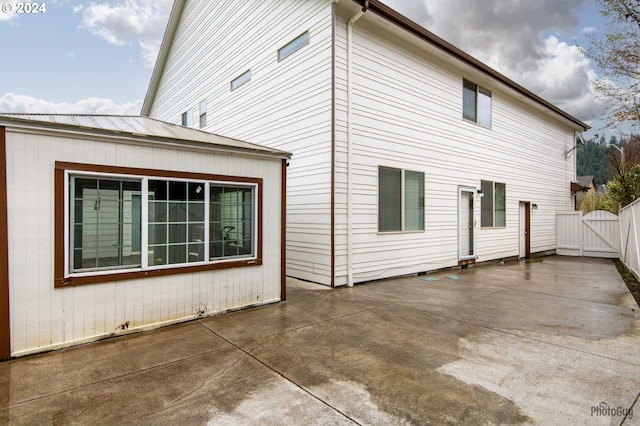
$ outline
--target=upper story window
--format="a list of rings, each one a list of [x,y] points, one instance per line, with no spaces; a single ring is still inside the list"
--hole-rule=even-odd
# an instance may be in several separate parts
[[[467,120],[475,122],[486,127],[491,127],[492,109],[492,97],[491,92],[467,80],[463,80],[463,118]]]
[[[243,73],[234,79],[232,80],[230,84],[231,90],[234,90],[244,84],[248,82],[251,78],[251,70],[248,70]]]
[[[199,127],[203,129],[206,125],[207,121],[207,114],[206,112],[207,108],[207,104],[206,100],[202,100],[199,107],[200,111],[199,120]]]
[[[503,183],[482,180],[481,183],[482,196],[481,203],[481,227],[485,228],[494,227],[502,227],[506,226],[506,185]]]
[[[192,127],[192,110],[188,110],[181,114],[181,125],[187,127]]]
[[[424,230],[424,173],[385,167],[379,167],[378,173],[379,187],[378,228],[380,232],[417,231]]]
[[[282,47],[278,51],[278,59],[279,61],[285,58],[304,46],[309,43],[309,31],[306,31]]]
[[[62,254],[60,266],[62,285],[107,281],[115,274],[145,277],[153,272],[171,273],[188,272],[195,267],[199,270],[250,265],[261,263],[258,215],[261,186],[261,180],[250,178],[228,178],[224,176],[182,173],[179,178],[146,169],[123,169],[123,174],[97,171],[100,167],[92,166],[90,172],[72,169],[63,171],[63,178],[56,178],[56,194],[66,197],[60,211],[55,212],[59,227],[64,230],[56,244]]]

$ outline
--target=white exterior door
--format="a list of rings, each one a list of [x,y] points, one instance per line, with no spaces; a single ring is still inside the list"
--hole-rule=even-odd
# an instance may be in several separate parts
[[[475,258],[475,234],[474,223],[474,199],[475,189],[459,188],[459,195],[459,259],[462,260]]]

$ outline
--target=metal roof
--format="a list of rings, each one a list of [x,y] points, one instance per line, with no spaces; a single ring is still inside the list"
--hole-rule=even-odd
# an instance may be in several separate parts
[[[0,113],[0,125],[6,125],[37,127],[43,127],[68,131],[96,133],[108,136],[124,137],[138,139],[152,139],[165,141],[205,144],[209,147],[286,158],[291,157],[290,153],[239,140],[218,135],[142,116],[100,115],[65,114],[26,114]]]
[[[585,187],[589,188],[592,183],[593,183],[597,190],[597,186],[595,183],[594,176],[592,175],[586,175],[584,176],[577,176],[575,181],[584,187]]]

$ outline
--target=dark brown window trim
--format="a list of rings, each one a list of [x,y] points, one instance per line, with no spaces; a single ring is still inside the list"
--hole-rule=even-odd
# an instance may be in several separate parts
[[[9,269],[8,246],[8,202],[6,165],[7,167],[5,127],[0,127],[0,235],[4,236],[0,242],[0,360],[8,360],[11,356],[10,332],[9,291]]]
[[[134,279],[148,278],[205,271],[251,266],[259,266],[263,264],[262,242],[263,194],[263,182],[262,178],[256,178],[210,174],[112,166],[105,166],[90,164],[63,162],[56,162],[54,172],[54,194],[55,198],[54,221],[55,248],[54,253],[54,287],[59,288],[77,285],[111,282]],[[65,205],[64,192],[64,175],[66,171],[89,172],[116,174],[123,174],[169,178],[196,179],[211,181],[226,181],[236,183],[251,183],[257,185],[257,208],[258,212],[257,247],[256,258],[231,260],[208,264],[188,266],[180,266],[158,269],[139,270],[123,272],[116,272],[99,275],[65,277],[64,248],[65,225],[64,220]]]

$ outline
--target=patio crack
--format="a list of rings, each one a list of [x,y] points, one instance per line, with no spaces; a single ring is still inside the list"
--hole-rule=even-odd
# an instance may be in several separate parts
[[[629,409],[626,413],[620,424],[620,426],[624,425],[627,420],[631,420],[633,417],[633,410],[637,403],[640,398],[640,394],[639,392],[634,401]]]
[[[338,408],[330,404],[309,390],[295,382],[284,374],[277,370],[248,351],[224,337],[216,332],[201,324],[206,329],[213,334],[222,339],[246,355],[277,375],[281,377],[294,386],[329,408],[357,425],[362,425],[360,423]],[[290,332],[290,329],[286,330]]]
[[[91,387],[97,385],[124,378],[137,375],[157,369],[173,365],[201,357],[218,352],[231,349],[230,347],[226,346],[226,347],[215,349],[190,356],[183,357],[179,359],[174,360],[161,363],[148,367],[122,374],[116,375],[73,387],[68,388],[61,390],[18,401],[10,404],[4,407],[0,407],[0,411],[10,410],[12,408],[32,402],[75,391]]]

